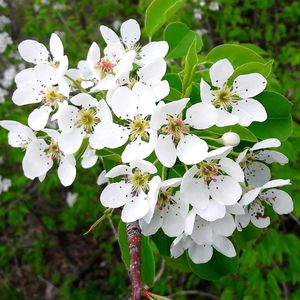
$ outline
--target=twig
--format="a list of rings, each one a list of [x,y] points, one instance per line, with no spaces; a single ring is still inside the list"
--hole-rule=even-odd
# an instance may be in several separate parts
[[[165,270],[165,261],[166,260],[162,259],[161,265],[159,270],[154,279],[154,283],[158,282],[163,274]]]
[[[142,296],[142,292],[143,288],[141,276],[141,230],[137,221],[127,224],[127,237],[129,245],[130,257],[130,267],[129,272],[131,284],[131,300],[140,300]]]

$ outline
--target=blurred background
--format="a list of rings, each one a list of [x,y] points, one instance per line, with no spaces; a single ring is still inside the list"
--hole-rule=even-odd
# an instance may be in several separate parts
[[[55,171],[48,174],[45,182],[30,181],[23,176],[21,162],[24,152],[7,146],[7,131],[0,129],[0,299],[40,299],[108,299],[129,299],[129,282],[126,269],[122,263],[116,235],[118,216],[114,214],[108,222],[103,223],[88,235],[83,235],[93,222],[100,217],[103,211],[99,202],[100,187],[96,183],[100,170],[100,163],[88,171],[79,167],[76,182],[70,188],[62,188]],[[219,43],[253,43],[257,45],[256,51],[268,58],[274,58],[274,72],[277,76],[279,89],[293,102],[294,131],[292,137],[282,145],[281,150],[291,159],[288,167],[273,166],[274,178],[292,178],[293,186],[288,189],[294,199],[295,209],[292,215],[280,217],[254,241],[246,244],[240,255],[240,268],[238,272],[215,282],[208,282],[188,273],[179,265],[176,269],[170,268],[164,259],[157,258],[157,278],[153,292],[175,299],[219,299],[223,300],[240,299],[300,299],[300,196],[299,192],[300,114],[300,0],[226,0],[210,1],[188,0],[174,20],[182,21],[202,36],[204,42],[203,55]],[[121,23],[126,19],[135,18],[142,26],[146,8],[151,0],[82,0],[78,1],[28,0],[0,0],[0,120],[11,119],[25,123],[32,106],[18,107],[12,103],[11,96],[14,89],[14,75],[25,67],[17,52],[17,44],[24,39],[35,39],[47,45],[52,32],[58,33],[62,39],[71,67],[75,67],[78,61],[85,58],[90,44],[94,41],[104,47],[99,30],[99,25],[104,24],[118,31]],[[158,35],[154,38],[158,40],[163,38]]]

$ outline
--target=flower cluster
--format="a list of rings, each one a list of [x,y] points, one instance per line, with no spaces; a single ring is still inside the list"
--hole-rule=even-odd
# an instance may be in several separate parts
[[[263,210],[269,204],[279,215],[292,212],[293,203],[288,194],[277,188],[289,184],[289,180],[271,180],[271,173],[268,164],[276,163],[285,164],[288,160],[282,153],[267,148],[279,147],[280,143],[278,139],[267,139],[247,148],[239,146],[240,137],[234,132],[211,136],[209,129],[214,126],[221,127],[235,125],[248,126],[253,122],[264,122],[267,118],[265,107],[254,98],[266,88],[267,80],[259,73],[242,74],[233,78],[234,68],[228,59],[217,60],[209,69],[210,82],[199,81],[201,101],[191,104],[189,97],[170,102],[165,99],[170,90],[168,81],[163,79],[167,68],[165,57],[168,51],[168,44],[164,41],[153,41],[143,46],[139,43],[141,31],[137,22],[131,19],[121,24],[119,37],[111,28],[101,26],[100,31],[106,45],[102,53],[96,43],[92,44],[84,61],[80,61],[77,68],[69,69],[62,42],[56,34],[52,34],[48,48],[37,41],[26,40],[19,45],[19,51],[22,58],[33,66],[18,73],[15,79],[17,87],[11,100],[17,105],[36,104],[35,108],[28,117],[28,126],[12,121],[0,121],[0,125],[9,131],[9,145],[24,149],[23,170],[29,179],[39,178],[42,182],[53,165],[58,165],[58,176],[64,187],[72,184],[76,176],[76,162],[79,158],[83,168],[91,168],[99,159],[104,160],[103,151],[111,153],[119,164],[99,175],[98,184],[107,183],[100,196],[101,204],[108,208],[122,208],[121,219],[127,223],[138,221],[144,235],[154,235],[160,228],[168,236],[175,238],[171,248],[172,255],[178,258],[186,249],[194,263],[205,263],[211,259],[214,249],[229,257],[237,255],[229,238],[236,229],[241,230],[251,223],[260,228],[269,226],[270,220]]]

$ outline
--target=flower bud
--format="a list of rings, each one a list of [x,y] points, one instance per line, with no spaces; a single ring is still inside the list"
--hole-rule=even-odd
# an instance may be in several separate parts
[[[240,143],[240,139],[239,135],[233,132],[228,132],[224,133],[220,140],[221,143],[226,146],[236,146]]]

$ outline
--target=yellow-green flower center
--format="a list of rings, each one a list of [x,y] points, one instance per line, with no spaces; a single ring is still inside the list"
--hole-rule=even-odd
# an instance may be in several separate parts
[[[149,182],[150,174],[146,172],[147,173],[142,173],[140,169],[136,168],[131,176],[130,175],[129,181],[131,182],[132,186],[132,191],[133,195],[137,195],[140,191],[144,191],[146,194],[149,190]]]
[[[195,175],[195,177],[202,178],[203,178],[205,182],[215,181],[215,179],[214,177],[218,175],[220,166],[216,160],[212,160],[208,162],[204,161],[203,161],[198,164],[198,171]]]
[[[150,128],[150,123],[149,121],[144,119],[139,115],[136,115],[134,119],[129,125],[130,131],[131,129],[130,138],[129,136],[130,141],[133,141],[140,137],[144,140],[147,141],[149,140],[149,134],[147,130]]]
[[[173,198],[173,189],[174,188],[170,187],[165,190],[166,191],[160,190],[160,192],[158,197],[157,206],[160,210],[161,210],[166,207],[172,205],[176,204],[176,202]]]
[[[61,152],[57,143],[53,140],[51,140],[51,142],[49,146],[45,151],[45,152],[51,156],[53,160],[56,159],[54,160],[59,160],[61,155]]]
[[[169,116],[167,117],[168,123],[168,125],[162,128],[163,133],[170,134],[174,137],[173,138],[174,142],[178,143],[179,142],[182,135],[187,134],[189,133],[189,129],[190,130],[188,125],[186,125],[182,119],[182,114],[179,114],[176,118]]]
[[[101,121],[99,117],[97,117],[97,110],[95,109],[82,109],[81,111],[80,109],[77,125],[79,127],[83,126],[86,133],[91,133],[93,130],[95,125],[99,123]]]
[[[44,99],[45,104],[50,106],[57,107],[58,103],[62,101],[64,98],[64,96],[58,91],[58,87],[53,87],[49,89],[45,92]]]
[[[225,84],[223,87],[217,90],[213,90],[212,93],[215,98],[214,99],[212,103],[217,108],[223,107],[226,110],[230,109],[233,101],[238,99],[238,98],[232,90],[231,88],[230,88]]]

